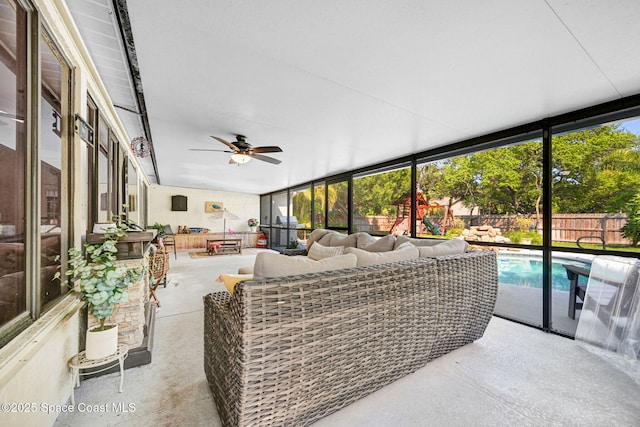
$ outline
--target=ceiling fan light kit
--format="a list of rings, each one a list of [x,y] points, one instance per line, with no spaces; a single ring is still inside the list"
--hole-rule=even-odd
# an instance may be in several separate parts
[[[252,158],[248,155],[243,154],[239,153],[234,153],[230,155],[232,162],[239,164],[243,164],[249,162]]]

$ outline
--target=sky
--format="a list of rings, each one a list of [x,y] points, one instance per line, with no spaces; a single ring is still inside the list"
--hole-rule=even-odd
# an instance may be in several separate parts
[[[640,118],[639,118],[628,121],[623,122],[622,121],[621,126],[627,130],[636,134],[640,136]]]

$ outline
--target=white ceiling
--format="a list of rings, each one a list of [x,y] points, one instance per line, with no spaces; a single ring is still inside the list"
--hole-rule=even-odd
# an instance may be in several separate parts
[[[636,0],[528,0],[444,1],[405,0],[245,1],[237,0],[143,1],[131,0],[127,3],[161,183],[165,185],[263,193],[290,186],[607,101],[640,93],[640,56],[636,53],[640,35],[640,2]],[[106,62],[98,57],[111,50],[99,34],[87,38],[87,31],[101,32],[92,22],[111,20],[99,6],[112,4],[110,0],[67,1],[115,104],[135,106],[119,98],[115,83],[125,81],[107,71]],[[234,134],[244,134],[254,146],[279,145],[285,152],[272,155],[283,162],[278,166],[254,160],[241,166],[227,164],[228,153],[188,151],[192,148],[225,149],[208,135],[215,135],[233,142]],[[120,110],[132,138],[141,134],[130,122],[133,114]]]

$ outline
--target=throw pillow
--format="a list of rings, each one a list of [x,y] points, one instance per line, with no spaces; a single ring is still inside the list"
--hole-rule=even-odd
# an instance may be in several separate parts
[[[316,242],[309,250],[307,255],[310,259],[318,261],[327,258],[342,255],[344,250],[343,246],[328,247]]]
[[[229,293],[233,295],[234,291],[235,285],[239,282],[247,280],[253,280],[253,274],[222,274],[218,277],[217,281],[222,281]]]
[[[354,248],[345,248],[345,253],[350,254],[354,254],[357,258],[357,267],[382,264],[413,259],[417,259],[419,254],[418,249],[409,247],[405,249],[385,252],[370,252],[362,249]]]
[[[466,241],[459,239],[454,239],[450,240],[444,241],[437,245],[433,246],[418,247],[419,253],[421,258],[428,257],[432,257],[446,255],[450,255],[461,254],[467,251],[468,247],[468,243]]]
[[[261,252],[256,257],[254,268],[254,280],[304,274],[308,273],[337,270],[355,267],[357,263],[357,258],[354,254],[343,255],[327,258],[319,261],[313,260],[303,256],[287,256],[275,253]]]
[[[342,234],[335,231],[328,233],[318,240],[316,242],[321,244],[325,246],[335,246],[352,247],[356,247],[358,237],[357,233],[349,235]]]
[[[370,252],[385,252],[394,250],[394,246],[396,239],[396,235],[389,235],[385,236],[373,241],[370,244],[362,246],[357,246],[360,248]]]
[[[359,232],[354,234],[358,235],[356,245],[357,248],[363,248],[366,246],[370,245],[376,241],[374,237],[369,234],[365,232]]]
[[[308,251],[309,250],[315,242],[320,240],[322,237],[329,233],[335,233],[335,231],[323,229],[314,229],[307,237],[306,247]]]

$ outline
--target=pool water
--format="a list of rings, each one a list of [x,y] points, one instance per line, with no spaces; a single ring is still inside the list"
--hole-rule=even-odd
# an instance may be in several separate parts
[[[534,255],[521,256],[507,255],[499,255],[498,260],[499,284],[506,284],[538,288],[542,288],[542,258]],[[552,264],[552,289],[560,291],[569,291],[570,284],[563,264],[570,264],[588,268],[588,264],[579,261],[554,257]]]

